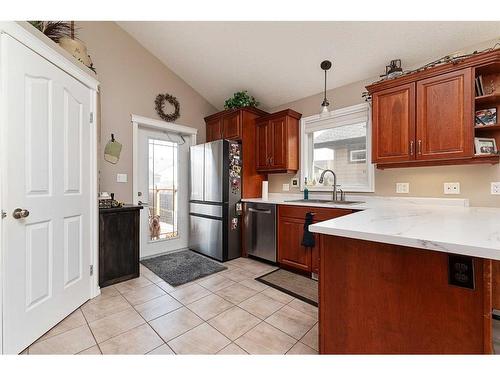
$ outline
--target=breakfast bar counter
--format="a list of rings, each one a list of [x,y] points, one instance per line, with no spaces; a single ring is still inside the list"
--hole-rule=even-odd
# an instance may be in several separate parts
[[[492,284],[492,259],[500,260],[500,209],[486,208],[413,205],[379,205],[345,216],[311,225],[309,230],[320,234],[319,311],[320,352],[327,354],[394,354],[398,353],[415,354],[477,354],[492,353],[492,299],[494,291]]]

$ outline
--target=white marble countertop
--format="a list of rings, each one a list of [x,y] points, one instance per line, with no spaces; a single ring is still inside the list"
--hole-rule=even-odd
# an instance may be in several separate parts
[[[443,252],[460,254],[491,259],[500,260],[500,208],[474,207],[468,207],[468,200],[457,199],[410,198],[349,196],[348,200],[361,200],[366,202],[358,205],[340,205],[322,204],[323,207],[332,207],[356,209],[361,211],[338,218],[314,224],[309,227],[310,231],[318,233],[399,245]],[[314,205],[301,202],[286,202],[291,196],[270,195],[269,200],[265,201],[254,199],[245,201],[277,204]],[[295,195],[295,199],[300,199],[299,195]]]
[[[420,206],[401,205],[401,206],[376,207],[335,219],[314,224],[309,227],[310,231],[328,235],[333,235],[405,246],[492,259],[500,260],[500,209],[496,208],[439,206],[438,205]]]
[[[322,203],[297,201],[302,199],[302,194],[291,194],[271,193],[266,201],[261,198],[254,198],[242,199],[243,202],[261,203],[266,204],[291,205],[314,207],[337,208],[341,208],[359,210],[364,210],[379,207],[407,205],[428,205],[451,206],[457,206],[466,207],[469,203],[467,199],[453,198],[436,198],[414,197],[392,197],[353,195],[347,195],[345,200],[361,202],[354,204],[342,204]],[[309,194],[309,199],[319,199],[326,200],[331,199],[331,194],[314,194]]]

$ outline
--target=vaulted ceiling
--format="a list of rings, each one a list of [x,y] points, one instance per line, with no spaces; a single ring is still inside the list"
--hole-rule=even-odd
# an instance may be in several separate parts
[[[326,58],[334,62],[328,78],[328,89],[377,76],[383,73],[390,59],[401,58],[404,68],[427,62],[433,59],[478,43],[500,37],[500,22],[172,22],[164,21],[152,22],[117,22],[120,26],[216,107],[222,109],[224,100],[236,91],[247,90],[261,102],[263,107],[268,109],[321,92],[323,87],[323,73],[318,65]]]

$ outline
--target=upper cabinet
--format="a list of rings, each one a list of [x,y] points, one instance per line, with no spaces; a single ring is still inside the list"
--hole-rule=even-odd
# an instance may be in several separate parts
[[[461,70],[417,81],[416,112],[416,138],[417,146],[416,159],[421,160],[446,159],[472,157],[473,153],[473,129],[471,68]]]
[[[474,111],[479,108],[478,103],[479,98],[475,99],[474,78],[482,72],[496,71],[500,75],[500,50],[476,55],[454,64],[446,64],[390,80],[381,81],[367,87],[372,97],[372,159],[378,168],[484,163],[498,163],[499,159],[498,155],[474,155],[474,136],[483,135],[485,129],[475,130]],[[500,92],[500,79],[499,86],[496,90]]]
[[[256,163],[255,147],[256,139],[256,119],[269,113],[253,107],[246,107],[241,109],[221,111],[205,118],[206,126],[206,141],[209,142],[221,139],[227,139],[240,141],[242,145],[242,162],[243,166],[242,171],[243,176],[242,183],[242,198],[251,198],[260,197],[261,193],[261,185],[266,176],[257,172]]]
[[[220,139],[222,139],[222,117],[214,117],[216,118],[211,118],[208,120],[206,120],[206,141],[209,142],[214,141]]]
[[[224,115],[222,118],[222,130],[223,138],[226,139],[237,140],[241,139],[242,134],[241,123],[241,114],[238,110]]]
[[[415,84],[412,83],[374,93],[372,97],[372,139],[373,145],[372,150],[373,154],[372,159],[374,163],[393,162],[408,161],[412,159],[414,152],[415,120]]]
[[[270,173],[277,172],[297,172],[299,165],[299,122],[301,114],[289,109],[258,118],[256,124],[256,165],[257,171]]]
[[[244,125],[254,127],[254,122],[255,118],[268,114],[266,112],[253,107],[246,107],[240,109],[228,110],[222,111],[209,116],[205,117],[206,127],[206,141],[209,142],[220,139],[238,140],[242,140],[243,134],[243,129]]]

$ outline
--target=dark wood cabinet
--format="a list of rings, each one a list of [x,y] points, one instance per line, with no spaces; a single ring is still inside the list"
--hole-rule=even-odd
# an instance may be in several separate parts
[[[315,246],[311,248],[302,246],[302,241],[304,230],[305,217],[306,213],[311,212],[314,216],[313,223],[327,220],[346,215],[352,213],[352,210],[315,207],[279,205],[278,209],[277,242],[277,251],[279,264],[288,268],[301,271],[319,273],[319,236],[314,233],[315,241]]]
[[[471,68],[466,69],[387,89],[373,94],[372,126],[373,158],[374,163],[388,163],[472,157],[473,153],[473,126],[471,126],[472,115],[471,78]]]
[[[257,171],[266,172],[296,172],[299,167],[299,121],[302,115],[289,109],[258,118],[256,126],[256,154],[257,158],[256,163]]]
[[[264,121],[265,122],[256,122],[256,149],[255,153],[256,157],[256,170],[262,170],[266,169],[269,165],[269,157],[270,151],[268,150],[269,144],[270,132],[270,128],[268,122]]]
[[[303,234],[304,219],[291,218],[285,217],[280,217],[278,228],[279,237],[278,262],[283,265],[299,270],[307,272],[311,272],[312,270],[311,264],[312,260],[311,255],[311,248],[307,248],[301,245]]]
[[[414,158],[415,136],[415,84],[412,83],[374,93],[372,97],[373,101],[372,110],[372,134],[373,150],[372,158],[374,163],[393,162],[408,161]]]
[[[425,79],[417,82],[416,108],[416,141],[417,149],[416,160],[441,159],[471,157],[473,153],[473,132],[471,68],[461,70]]]
[[[474,258],[475,289],[470,289],[448,285],[448,253],[327,235],[320,235],[319,310],[319,348],[321,354],[469,354],[492,353],[491,288],[491,259]]]
[[[134,278],[139,277],[139,248],[140,212],[141,206],[127,206],[120,208],[99,209],[99,286],[103,287]]]
[[[474,148],[474,137],[492,137],[500,140],[500,126],[475,126],[475,110],[498,106],[500,96],[493,94],[475,97],[475,78],[481,76],[489,82],[496,82],[496,90],[500,89],[500,50],[475,55],[450,64],[443,64],[411,74],[404,75],[394,79],[385,80],[366,86],[372,97],[372,161],[377,164],[377,168],[411,167],[441,165],[475,164],[486,163],[495,164],[499,162],[499,155],[476,155]]]
[[[223,130],[222,134],[224,139],[238,140],[241,139],[242,134],[241,129],[241,115],[239,111],[235,112],[229,113],[222,117],[223,127],[222,125]]]
[[[499,312],[500,312],[500,261],[492,261],[492,307]]]
[[[205,118],[206,126],[206,141],[209,142],[221,139],[228,139],[240,141],[242,145],[242,161],[243,165],[242,172],[242,198],[253,198],[261,196],[261,185],[267,176],[257,172],[256,153],[255,145],[256,141],[256,119],[269,113],[253,107],[246,107],[244,108],[222,111],[209,116]]]
[[[214,140],[222,139],[222,118],[218,117],[219,118],[215,118],[208,120],[210,121],[206,121],[206,140],[207,142],[216,141]]]

